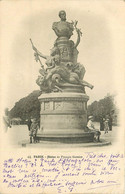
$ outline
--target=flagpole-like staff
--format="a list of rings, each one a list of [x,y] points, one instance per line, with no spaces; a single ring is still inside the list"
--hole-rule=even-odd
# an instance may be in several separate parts
[[[40,64],[42,69],[44,69],[44,66],[41,61],[37,50],[32,41],[30,37],[30,41],[32,45],[32,49],[36,52],[34,54],[36,62],[40,61],[39,62]]]

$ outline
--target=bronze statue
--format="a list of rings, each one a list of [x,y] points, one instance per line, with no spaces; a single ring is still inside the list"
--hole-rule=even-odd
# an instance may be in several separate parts
[[[74,28],[73,23],[70,23],[66,21],[66,12],[62,10],[62,11],[59,12],[59,16],[61,20],[58,22],[54,22],[52,28],[57,36],[58,38],[63,37],[67,37],[69,40],[70,38],[73,34],[73,32]]]
[[[62,11],[59,12],[59,16],[61,20],[58,22],[54,22],[52,26],[52,28],[57,36],[57,38],[55,41],[54,46],[51,50],[51,52],[49,56],[43,54],[39,51],[37,49],[33,44],[31,40],[30,38],[30,40],[32,44],[32,47],[35,52],[34,56],[35,56],[36,61],[39,61],[41,65],[41,69],[39,71],[40,74],[37,79],[36,82],[40,87],[41,91],[45,92],[59,91],[57,92],[63,91],[62,88],[64,85],[70,88],[69,84],[79,86],[81,86],[83,93],[85,92],[84,87],[88,87],[92,89],[93,87],[92,85],[87,82],[83,80],[85,72],[85,67],[81,64],[77,62],[78,51],[77,48],[80,42],[80,38],[82,34],[80,29],[77,28],[77,21],[73,22],[73,20],[71,23],[66,21],[66,12],[62,10]],[[77,35],[77,40],[75,44],[71,39],[70,41],[70,39],[73,34],[74,29],[76,31]],[[40,57],[46,60],[45,65],[43,65],[40,59]]]

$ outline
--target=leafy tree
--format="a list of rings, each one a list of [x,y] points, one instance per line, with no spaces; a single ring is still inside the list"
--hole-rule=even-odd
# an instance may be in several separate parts
[[[38,98],[41,94],[41,91],[37,90],[35,91],[32,92],[32,93],[16,102],[14,107],[10,110],[10,118],[15,118],[19,117],[24,121],[29,118],[32,117],[36,117],[38,120],[40,116],[40,103],[38,99]]]
[[[95,121],[99,121],[100,116],[103,116],[104,117],[109,114],[114,110],[114,111],[116,110],[116,106],[114,102],[114,96],[109,94],[105,97],[103,97],[105,98],[98,101],[94,101],[91,105],[88,106],[88,115],[93,115],[95,120]]]

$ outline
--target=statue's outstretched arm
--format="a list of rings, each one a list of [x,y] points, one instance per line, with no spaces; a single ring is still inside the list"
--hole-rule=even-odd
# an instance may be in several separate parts
[[[45,59],[47,59],[48,56],[44,55],[39,51],[38,50],[36,51],[39,56]]]

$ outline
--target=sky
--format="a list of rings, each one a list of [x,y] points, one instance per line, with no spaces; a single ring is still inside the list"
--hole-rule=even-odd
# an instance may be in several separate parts
[[[19,1],[0,1],[0,24],[2,27],[0,30],[1,54],[0,52],[1,76],[1,88],[2,106],[11,109],[17,101],[31,93],[34,90],[40,89],[36,83],[36,80],[39,74],[40,64],[34,60],[34,54],[29,39],[31,38],[37,49],[46,55],[50,55],[50,50],[53,46],[56,36],[52,28],[52,22],[59,21],[58,12],[61,10],[65,10],[67,14],[67,21],[78,20],[78,28],[80,28],[83,34],[81,41],[78,47],[79,54],[78,57],[78,61],[85,66],[86,73],[83,79],[94,85],[93,90],[86,88],[86,92],[90,99],[88,103],[89,104],[96,100],[103,98],[109,93],[112,94],[121,94],[123,90],[122,84],[124,80],[124,69],[125,31],[125,2],[121,1],[110,1],[93,1],[89,0],[83,1],[63,1],[32,1],[34,0],[26,1],[21,0]],[[76,42],[76,35],[74,31],[74,35],[70,38]],[[44,63],[43,58],[42,61]]]

